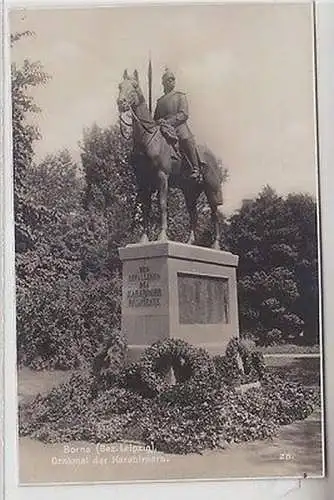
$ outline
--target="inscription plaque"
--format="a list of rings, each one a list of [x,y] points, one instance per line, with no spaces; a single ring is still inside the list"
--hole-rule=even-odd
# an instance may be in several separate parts
[[[162,294],[162,290],[160,286],[160,274],[156,272],[151,271],[148,266],[143,265],[139,266],[138,270],[129,274],[127,280],[127,290],[126,295],[127,303],[127,307],[131,308],[152,307],[159,307]]]
[[[177,277],[179,301],[179,320],[180,324],[212,324],[229,323],[228,279],[202,275],[196,275],[184,273],[177,273]]]

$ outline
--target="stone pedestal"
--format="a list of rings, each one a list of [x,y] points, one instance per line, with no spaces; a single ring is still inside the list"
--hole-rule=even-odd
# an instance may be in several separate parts
[[[239,257],[228,252],[183,244],[169,241],[169,242],[152,242],[144,245],[140,244],[129,245],[118,250],[123,264],[122,313],[122,329],[128,341],[131,358],[136,358],[145,348],[157,340],[171,337],[182,339],[194,345],[201,346],[213,353],[223,353],[230,338],[239,334],[237,299],[236,270]]]

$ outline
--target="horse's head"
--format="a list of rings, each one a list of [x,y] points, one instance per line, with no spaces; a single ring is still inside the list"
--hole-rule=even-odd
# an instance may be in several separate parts
[[[138,74],[137,70],[135,70],[132,77],[129,76],[127,70],[125,70],[123,75],[123,79],[119,86],[119,95],[117,101],[118,108],[120,113],[127,112],[130,108],[134,109],[142,102],[144,98],[141,90],[139,86],[139,81]]]

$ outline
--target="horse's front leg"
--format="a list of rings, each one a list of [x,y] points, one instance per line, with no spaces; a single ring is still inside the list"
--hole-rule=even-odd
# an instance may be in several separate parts
[[[168,175],[164,172],[160,170],[159,174],[159,196],[161,215],[161,230],[158,237],[158,241],[164,241],[168,240],[167,233],[167,208],[168,186]]]
[[[149,240],[148,234],[149,230],[149,221],[151,205],[151,194],[150,190],[146,189],[142,189],[140,193],[140,199],[142,207],[143,215],[143,231],[139,242],[143,244],[148,242]]]

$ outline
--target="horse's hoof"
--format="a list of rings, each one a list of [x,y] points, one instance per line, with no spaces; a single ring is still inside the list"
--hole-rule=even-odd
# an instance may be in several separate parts
[[[167,235],[165,231],[161,231],[158,237],[158,241],[162,241],[163,242],[168,241],[168,239]]]
[[[139,243],[141,244],[145,244],[149,242],[149,238],[148,238],[147,234],[143,234],[140,239]]]
[[[194,245],[195,243],[195,238],[193,234],[191,234],[188,239],[187,244],[190,245]]]
[[[216,209],[217,215],[219,217],[223,218],[225,217],[224,208],[222,204],[221,204],[219,205],[218,205]]]

